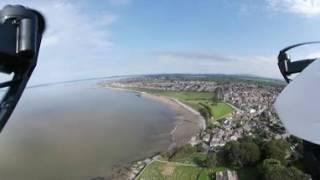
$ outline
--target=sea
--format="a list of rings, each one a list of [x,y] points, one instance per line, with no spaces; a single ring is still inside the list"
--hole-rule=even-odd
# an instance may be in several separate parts
[[[99,177],[110,177],[112,173],[134,161],[150,156],[155,153],[166,150],[172,142],[170,131],[174,128],[176,115],[174,111],[164,104],[155,100],[140,96],[133,92],[109,89],[96,85],[102,80],[90,80],[55,84],[27,88],[24,93],[13,114],[4,129],[0,134],[0,179],[10,180],[87,180]]]

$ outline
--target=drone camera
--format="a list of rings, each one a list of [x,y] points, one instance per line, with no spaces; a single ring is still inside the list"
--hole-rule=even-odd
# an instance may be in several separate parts
[[[12,6],[10,5],[3,8],[0,13],[0,67],[1,65],[0,71],[4,73],[11,73],[19,69],[18,67],[28,66],[28,63],[32,63],[33,57],[37,55],[40,42],[42,34],[44,30],[44,20],[43,16],[39,13],[33,10],[26,8],[22,6]]]
[[[36,65],[42,37],[45,27],[45,19],[39,12],[19,5],[7,5],[0,12],[0,73],[12,74],[12,80],[0,83],[0,89],[7,88],[7,90],[0,103],[0,132],[9,118],[19,100]]]

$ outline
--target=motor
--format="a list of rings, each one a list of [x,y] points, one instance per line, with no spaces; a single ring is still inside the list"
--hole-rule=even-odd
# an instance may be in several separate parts
[[[0,73],[11,75],[11,80],[0,83],[0,89],[6,89],[0,103],[0,132],[2,131],[16,106],[37,63],[40,45],[45,28],[45,19],[38,11],[18,5],[6,5],[0,12]]]

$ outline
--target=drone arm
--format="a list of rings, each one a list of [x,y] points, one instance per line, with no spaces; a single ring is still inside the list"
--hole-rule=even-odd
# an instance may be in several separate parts
[[[8,74],[12,73],[14,74],[12,80],[0,83],[0,88],[8,87],[0,102],[0,132],[1,132],[17,104],[36,65],[41,41],[45,26],[45,21],[43,16],[37,11],[17,5],[18,6],[7,6],[2,10],[0,12],[0,26],[2,30],[0,35],[4,38],[9,37],[5,42],[9,42],[7,44],[3,43],[1,44],[0,53],[0,72]]]
[[[287,61],[286,64],[287,68],[286,66],[286,72],[288,75],[301,72],[302,71],[310,64],[315,60],[317,59],[315,58],[311,59],[307,59],[301,60],[294,62]]]
[[[0,83],[0,88],[3,88],[12,86],[14,84],[19,82],[21,80],[19,79],[15,79],[17,80],[13,80]]]
[[[8,81],[1,84],[0,83],[0,87],[1,85],[5,87],[10,87],[2,99],[0,106],[0,120],[1,118],[0,125],[0,132],[2,131],[4,127],[12,113],[16,106],[24,90],[32,72],[33,72],[35,66],[30,66],[26,71],[22,72],[16,72],[14,76],[12,81]]]

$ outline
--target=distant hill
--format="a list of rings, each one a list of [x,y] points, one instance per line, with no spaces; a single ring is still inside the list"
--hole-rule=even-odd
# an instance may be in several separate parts
[[[222,74],[147,74],[143,75],[126,75],[98,77],[92,77],[84,79],[66,80],[67,81],[52,82],[39,84],[35,84],[27,86],[27,88],[34,88],[54,85],[61,84],[65,84],[79,82],[83,81],[100,80],[109,80],[130,79],[153,78],[153,79],[176,80],[192,80],[215,81],[237,81],[237,82],[241,81],[251,83],[258,83],[278,85],[286,85],[285,81],[277,79],[268,78],[247,74],[236,74],[232,75]]]
[[[285,81],[283,80],[276,79],[263,77],[255,76],[256,75],[238,74],[231,75],[223,74],[153,74],[149,75],[139,75],[131,76],[131,78],[147,78],[145,79],[151,78],[155,79],[172,80],[195,80],[212,81],[216,81],[231,82],[233,81],[251,83],[263,84],[278,85],[282,86],[286,85]]]

